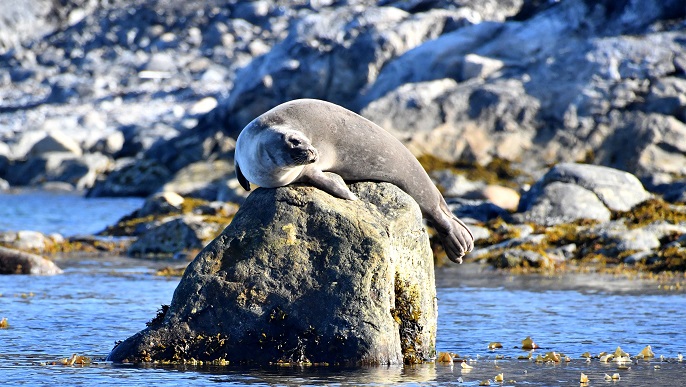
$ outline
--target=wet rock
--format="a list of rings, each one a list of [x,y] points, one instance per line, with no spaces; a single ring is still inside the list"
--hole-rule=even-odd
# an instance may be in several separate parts
[[[582,164],[563,163],[557,165],[551,169],[527,192],[523,195],[519,204],[519,218],[545,225],[559,224],[580,219],[593,219],[601,221],[606,221],[610,220],[611,211],[626,211],[651,197],[636,177],[626,172],[606,167]]]
[[[61,274],[63,271],[52,262],[38,255],[28,253],[0,246],[0,274],[20,274],[43,275],[50,275]]]
[[[190,250],[203,248],[206,242],[219,232],[215,224],[204,222],[202,217],[187,215],[163,221],[159,224],[142,233],[134,243],[132,243],[128,250],[128,254],[132,256],[140,257],[172,256],[177,253]]]
[[[247,199],[228,228],[199,254],[186,270],[168,310],[150,323],[149,327],[116,346],[107,358],[112,361],[183,361],[191,358],[206,361],[223,359],[233,363],[252,363],[265,364],[271,362],[349,364],[393,364],[418,361],[435,353],[436,308],[433,263],[427,235],[421,223],[421,215],[415,202],[402,191],[387,183],[361,183],[350,186],[361,200],[345,202],[317,189],[305,186],[255,190]]]

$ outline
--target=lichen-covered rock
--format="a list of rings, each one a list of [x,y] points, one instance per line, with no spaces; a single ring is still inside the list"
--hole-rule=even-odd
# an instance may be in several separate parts
[[[600,221],[610,221],[611,211],[628,211],[636,205],[650,198],[650,195],[635,176],[626,172],[607,167],[583,164],[563,163],[557,165],[551,169],[521,198],[518,210],[523,213],[518,215],[520,220],[532,221],[539,224],[548,225],[558,224],[583,219],[592,219]]]
[[[20,274],[43,275],[50,275],[61,274],[62,270],[51,261],[44,258],[38,255],[28,253],[0,246],[0,274]]]
[[[148,328],[129,338],[114,348],[107,359],[115,362],[164,361],[180,362],[194,360],[261,364],[280,361],[301,363],[382,364],[413,363],[434,355],[437,311],[432,253],[418,206],[406,193],[387,183],[360,183],[350,186],[360,199],[356,201],[341,200],[313,187],[297,186],[256,190],[247,199],[228,228],[202,251],[187,268],[168,309],[148,324]]]

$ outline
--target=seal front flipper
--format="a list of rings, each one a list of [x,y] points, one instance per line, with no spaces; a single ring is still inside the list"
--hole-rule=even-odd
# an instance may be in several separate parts
[[[306,168],[298,179],[311,184],[316,187],[336,197],[349,200],[358,200],[357,196],[349,190],[341,177],[333,173],[325,173],[318,169],[314,168]]]
[[[235,163],[235,169],[237,178],[242,187],[247,191],[251,191],[250,184],[250,183],[243,174],[238,163]]]

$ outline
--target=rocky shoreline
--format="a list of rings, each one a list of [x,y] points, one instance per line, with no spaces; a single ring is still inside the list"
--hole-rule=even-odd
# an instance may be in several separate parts
[[[633,2],[565,0],[557,2],[522,1],[413,1],[227,2],[208,1],[184,3],[163,0],[65,1],[59,8],[46,0],[32,0],[0,21],[0,190],[22,187],[86,191],[89,196],[147,196],[145,206],[93,238],[68,238],[13,231],[0,234],[0,245],[43,255],[77,252],[113,252],[145,257],[192,257],[226,227],[247,195],[236,181],[232,163],[236,133],[251,119],[285,100],[304,97],[327,99],[353,109],[398,136],[422,162],[459,217],[468,219],[477,237],[477,248],[468,258],[499,268],[526,272],[617,268],[649,272],[686,271],[686,147],[686,7],[678,0]],[[438,266],[445,264],[439,243],[432,243]]]

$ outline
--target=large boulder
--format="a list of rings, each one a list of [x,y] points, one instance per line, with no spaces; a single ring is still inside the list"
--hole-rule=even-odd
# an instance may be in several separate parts
[[[650,195],[635,176],[626,172],[607,167],[593,165],[570,163],[561,163],[552,168],[527,192],[523,195],[519,203],[518,214],[519,219],[546,225],[558,224],[583,219],[592,219],[600,221],[610,221],[612,211],[628,211],[636,205],[650,198]]]
[[[435,38],[447,31],[472,22],[468,18],[469,13],[458,10],[432,10],[412,15],[395,7],[364,7],[348,6],[306,15],[296,22],[286,38],[265,55],[256,58],[247,66],[236,73],[236,82],[227,100],[219,106],[206,126],[226,125],[234,135],[255,117],[281,103],[298,98],[315,98],[327,100],[351,108],[354,100],[367,85],[375,80],[377,75],[388,61],[425,41]],[[219,123],[214,121],[223,119],[227,120]]]
[[[435,354],[437,308],[432,254],[417,204],[404,192],[389,183],[359,183],[350,186],[360,199],[356,201],[341,200],[313,187],[292,186],[275,189],[258,189],[248,197],[229,227],[203,250],[187,268],[168,309],[148,324],[147,328],[116,346],[107,358],[113,362],[188,361],[192,360],[262,364],[271,362],[353,364],[391,364],[420,361]]]
[[[686,167],[683,139],[686,128],[683,123],[686,100],[683,96],[686,59],[683,48],[684,31],[669,26],[686,16],[686,9],[679,0],[630,2],[569,0],[557,3],[526,19],[501,23],[483,22],[455,30],[423,43],[386,63],[375,80],[358,95],[355,105],[364,116],[392,131],[417,153],[429,154],[447,161],[472,161],[484,165],[494,157],[511,161],[524,170],[534,173],[550,164],[583,161],[613,167],[633,173],[650,186],[666,183],[684,175]]]

